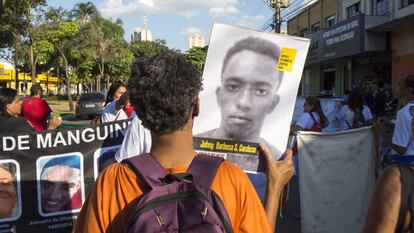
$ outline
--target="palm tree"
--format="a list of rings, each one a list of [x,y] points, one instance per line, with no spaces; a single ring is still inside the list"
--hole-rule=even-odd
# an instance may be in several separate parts
[[[56,8],[50,7],[48,11],[45,14],[45,16],[46,20],[57,24],[63,21],[68,14],[68,12],[64,9],[62,7]]]
[[[77,19],[79,20],[81,26],[85,25],[90,19],[98,15],[99,14],[97,9],[95,5],[91,2],[85,2],[87,3],[82,2],[81,3],[77,3],[72,11],[72,15]]]

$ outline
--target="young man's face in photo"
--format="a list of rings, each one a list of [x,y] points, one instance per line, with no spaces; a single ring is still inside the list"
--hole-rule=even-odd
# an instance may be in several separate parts
[[[66,210],[73,196],[80,188],[80,170],[69,166],[62,166],[58,165],[47,168],[44,172],[41,178],[41,191],[42,207],[43,211],[48,213],[62,211]]]
[[[247,50],[242,50],[232,56],[223,71],[222,78],[222,85],[216,91],[219,105],[221,109],[221,116],[222,120],[221,127],[227,134],[230,138],[244,138],[248,137],[256,132],[260,132],[265,117],[268,113],[272,112],[278,101],[276,90],[280,81],[280,78],[276,68],[277,61],[269,56],[257,53]]]

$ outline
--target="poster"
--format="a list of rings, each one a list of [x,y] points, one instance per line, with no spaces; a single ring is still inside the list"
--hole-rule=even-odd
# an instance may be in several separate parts
[[[114,156],[122,141],[130,121],[126,120],[82,128],[70,128],[26,134],[0,134],[0,176],[2,192],[2,198],[0,198],[0,232],[35,233],[55,232],[60,233],[70,232],[85,200],[88,192],[101,170],[115,161]]]
[[[296,96],[310,42],[309,39],[264,32],[221,24],[214,24],[203,74],[203,90],[200,94],[201,107],[200,115],[195,119],[194,132],[195,137],[232,141],[237,144],[247,143],[267,145],[275,159],[279,159],[285,150],[287,143]],[[242,158],[235,156],[228,156],[228,160],[235,163],[247,172],[263,171],[259,166],[258,154],[251,153],[249,157],[242,153]],[[195,149],[200,149],[200,144],[195,144]],[[233,153],[229,154],[237,155],[237,150]],[[251,164],[252,160],[255,164]]]
[[[362,232],[362,228],[366,217],[368,207],[375,183],[375,157],[373,151],[373,133],[371,127],[356,129],[327,134],[311,132],[299,132],[297,139],[298,143],[299,173],[299,181],[302,233],[357,233]]]

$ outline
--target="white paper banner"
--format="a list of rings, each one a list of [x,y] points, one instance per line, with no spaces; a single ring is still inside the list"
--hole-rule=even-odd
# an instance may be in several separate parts
[[[370,126],[363,128],[328,134],[308,132],[302,132],[298,134],[299,177],[301,209],[302,233],[357,233],[361,232],[368,206],[374,186],[375,180],[375,158],[373,152],[373,134]]]

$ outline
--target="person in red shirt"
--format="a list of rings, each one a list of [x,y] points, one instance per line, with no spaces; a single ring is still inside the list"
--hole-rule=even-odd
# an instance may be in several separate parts
[[[30,88],[31,97],[23,101],[21,108],[21,117],[22,117],[29,121],[36,131],[41,131],[47,129],[47,121],[52,111],[46,101],[41,98],[43,92],[42,88],[39,84],[35,84]]]

